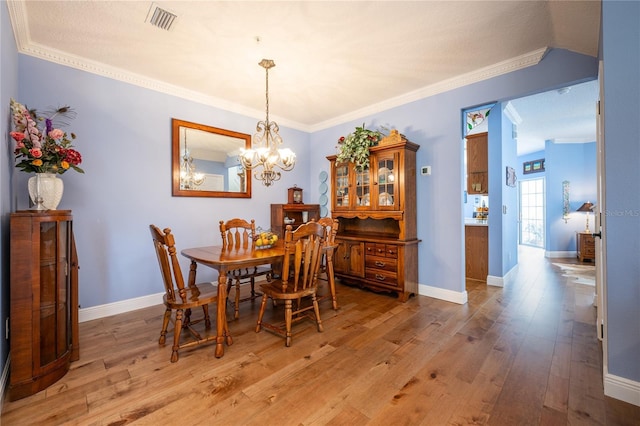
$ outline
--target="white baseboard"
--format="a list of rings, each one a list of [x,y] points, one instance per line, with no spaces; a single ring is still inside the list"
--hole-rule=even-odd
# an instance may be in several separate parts
[[[0,413],[2,412],[3,406],[3,402],[5,398],[5,390],[7,386],[9,376],[11,359],[11,355],[9,352],[0,380]],[[1,425],[1,419],[0,422]]]
[[[487,285],[499,287],[504,287],[506,283],[510,281],[515,274],[518,267],[517,263],[516,265],[511,268],[503,277],[487,275]]]
[[[501,277],[488,275],[486,280],[487,284],[487,285],[499,287],[504,287],[504,281],[505,281],[504,277]]]
[[[419,283],[419,287],[418,291],[420,295],[431,297],[459,304],[466,304],[468,299],[468,295],[466,291],[462,292],[458,292],[425,285]]]
[[[163,304],[163,300],[164,292],[155,294],[102,305],[87,308],[79,309],[79,323],[109,316],[144,308],[156,305]]]
[[[545,257],[548,258],[573,258],[577,257],[577,252],[575,251],[545,251]]]
[[[635,381],[613,375],[607,373],[604,376],[604,395],[623,401],[640,407],[640,383]]]

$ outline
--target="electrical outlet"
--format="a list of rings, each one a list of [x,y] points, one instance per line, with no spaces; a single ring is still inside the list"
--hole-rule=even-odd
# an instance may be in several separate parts
[[[421,169],[421,174],[424,175],[431,175],[431,166],[422,166]]]

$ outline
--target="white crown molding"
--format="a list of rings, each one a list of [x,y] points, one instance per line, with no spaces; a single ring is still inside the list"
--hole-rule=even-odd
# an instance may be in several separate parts
[[[513,104],[513,103],[509,101],[505,107],[504,112],[507,117],[512,123],[516,125],[520,125],[523,121],[517,110]]]
[[[97,62],[91,61],[34,43],[30,39],[28,31],[25,1],[11,1],[7,3],[16,41],[17,49],[21,53],[80,70],[196,102],[254,118],[261,119],[263,112],[215,97],[209,96],[160,81]],[[545,47],[462,75],[371,105],[314,125],[307,125],[278,117],[273,117],[283,126],[311,133],[412,102],[514,71],[538,64],[549,49]]]
[[[442,93],[475,83],[535,65],[539,63],[548,51],[549,49],[545,47],[508,60],[503,61],[481,69],[434,84],[369,106],[311,126],[311,131],[314,132],[328,128],[369,115]]]

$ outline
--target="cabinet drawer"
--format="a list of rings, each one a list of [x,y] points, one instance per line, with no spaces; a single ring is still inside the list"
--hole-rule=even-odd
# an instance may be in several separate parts
[[[385,257],[366,255],[365,266],[368,270],[370,269],[374,269],[392,272],[395,273],[397,270],[397,261],[394,259],[385,258]]]
[[[397,286],[397,273],[371,268],[366,268],[366,279],[392,286]]]
[[[398,254],[397,246],[392,244],[368,243],[366,243],[365,248],[365,252],[367,256],[372,255],[383,257],[392,258],[397,258]]]

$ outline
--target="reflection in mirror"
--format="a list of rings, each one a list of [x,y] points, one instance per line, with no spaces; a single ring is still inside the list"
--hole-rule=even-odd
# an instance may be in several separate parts
[[[247,179],[247,174],[240,163],[239,156],[241,148],[251,148],[250,135],[181,120],[172,119],[172,160],[173,196],[251,198],[251,178]]]

